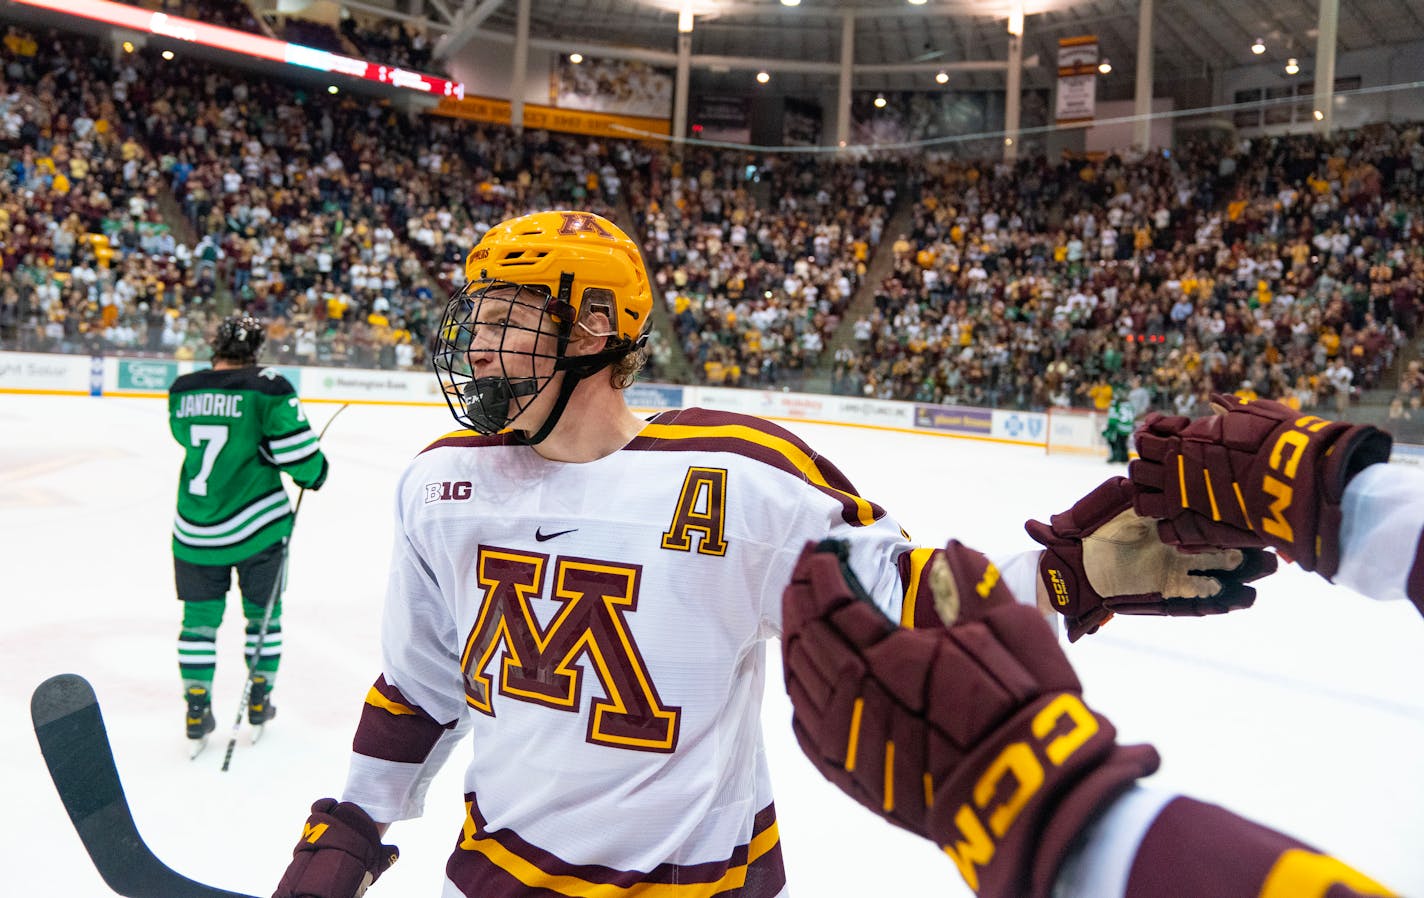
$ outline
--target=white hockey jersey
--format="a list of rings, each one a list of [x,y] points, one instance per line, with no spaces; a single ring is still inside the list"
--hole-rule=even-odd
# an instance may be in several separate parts
[[[852,568],[885,612],[907,624],[933,603],[917,601],[927,549],[916,549],[883,510],[857,495],[842,473],[790,433],[757,418],[693,409],[659,414],[626,448],[587,464],[554,463],[510,439],[458,432],[436,442],[413,461],[399,483],[395,547],[383,628],[384,667],[363,708],[345,797],[384,822],[417,816],[430,779],[466,725],[473,729],[473,753],[465,778],[468,819],[447,867],[446,895],[670,897],[719,895],[767,898],[785,893],[785,881],[760,728],[766,639],[779,633],[781,595],[804,544],[832,536],[850,542]]]

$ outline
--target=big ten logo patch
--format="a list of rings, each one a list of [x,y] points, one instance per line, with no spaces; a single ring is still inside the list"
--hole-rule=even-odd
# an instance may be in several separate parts
[[[690,467],[687,472],[670,525],[662,535],[661,548],[689,552],[692,546],[692,534],[698,534],[697,554],[724,556],[727,549],[725,534],[727,485],[727,469]]]
[[[470,499],[472,495],[472,482],[462,481],[455,482],[446,481],[425,484],[425,504],[441,501],[462,501]]]
[[[497,713],[495,695],[567,713],[581,713],[585,674],[595,676],[585,738],[589,743],[622,749],[666,753],[676,750],[681,708],[665,704],[630,629],[628,617],[638,611],[642,567],[638,565],[574,557],[561,557],[481,545],[476,563],[477,582],[484,595],[461,657],[467,705],[493,718]],[[540,623],[535,604],[551,600],[561,606],[547,626]]]

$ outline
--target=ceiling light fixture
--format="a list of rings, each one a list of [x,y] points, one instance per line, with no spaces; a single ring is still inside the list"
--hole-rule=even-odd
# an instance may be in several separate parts
[[[769,82],[771,76],[767,71],[759,71],[756,76],[757,83],[764,84]]]
[[[1114,69],[1108,59],[1104,58],[1098,66],[1098,71],[1103,75],[1109,74]]]
[[[935,80],[937,83],[942,85],[948,83],[949,79],[949,75],[946,71],[940,70],[935,76]]]
[[[582,53],[575,52],[568,55],[569,63],[576,64],[581,64],[584,60]]]
[[[1024,30],[1024,13],[1022,0],[1015,0],[1011,7],[1008,17],[1007,24],[1007,30],[1010,35],[1022,37]]]
[[[876,108],[883,108],[887,105],[887,101],[883,94],[878,94],[873,102]]]
[[[1256,55],[1260,55],[1264,53],[1266,49],[1263,39],[1258,37],[1251,46],[1252,53]]]
[[[164,60],[170,61],[174,59],[175,55],[172,50],[164,50],[161,55]]]
[[[1284,70],[1288,75],[1296,75],[1300,70],[1297,58],[1292,57],[1287,60]]]

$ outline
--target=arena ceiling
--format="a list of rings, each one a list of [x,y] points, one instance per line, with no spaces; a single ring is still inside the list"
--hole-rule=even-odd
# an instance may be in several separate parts
[[[678,10],[686,6],[697,12],[693,54],[836,63],[839,58],[843,13],[856,12],[855,63],[860,64],[942,63],[1005,59],[1008,0],[929,0],[918,7],[903,0],[804,0],[795,8],[770,0],[531,0],[530,36],[579,46],[580,42],[638,47],[667,52],[675,50]],[[1300,58],[1307,77],[1318,25],[1318,0],[1156,0],[1154,49],[1157,84],[1209,78],[1212,72],[1262,62],[1285,63],[1290,56]],[[1130,95],[1136,55],[1139,0],[1025,0],[1025,87],[1048,85],[1059,38],[1089,33],[1099,36],[1102,55],[1112,60],[1123,95]],[[1424,39],[1424,5],[1414,0],[1340,0],[1338,51],[1347,52]],[[453,31],[477,18],[479,25],[465,33],[514,33],[518,0],[413,0],[405,5],[440,32]],[[856,89],[922,89],[932,85],[932,72],[857,75]],[[825,88],[825,75],[775,77],[772,85],[789,92]],[[1002,87],[1001,73],[960,73],[951,82],[964,89]],[[697,77],[747,82],[748,72],[701,73]],[[1254,55],[1250,47],[1260,37],[1266,53]],[[1101,92],[1117,93],[1110,81]]]

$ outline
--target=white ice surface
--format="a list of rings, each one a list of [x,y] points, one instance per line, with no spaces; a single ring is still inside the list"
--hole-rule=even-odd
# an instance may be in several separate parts
[[[0,395],[0,696],[1,844],[7,849],[0,895],[99,896],[110,894],[95,874],[48,780],[29,722],[28,701],[35,684],[57,672],[80,672],[96,686],[138,827],[159,857],[187,876],[225,888],[267,896],[281,874],[311,800],[341,789],[352,730],[378,664],[377,627],[389,540],[392,483],[409,457],[452,425],[444,409],[353,406],[336,421],[324,444],[334,466],[328,486],[305,501],[295,534],[284,625],[285,654],[276,703],[282,713],[256,748],[244,728],[230,773],[218,771],[241,689],[239,610],[234,596],[220,640],[215,742],[197,762],[187,761],[174,649],[180,608],[173,596],[169,531],[179,455],[158,400]],[[1153,740],[1165,759],[1151,782],[1229,806],[1337,854],[1409,896],[1424,893],[1424,621],[1407,603],[1374,603],[1291,568],[1264,584],[1255,609],[1216,619],[1122,619],[1068,649],[1091,704],[1114,719],[1123,740]],[[1064,509],[1112,470],[1098,460],[1047,458],[1040,451],[983,443],[828,426],[792,425],[926,546],[955,537],[990,553],[1031,547],[1021,522]],[[949,861],[932,847],[883,823],[820,780],[789,735],[789,711],[774,658],[764,712],[791,891],[800,896],[968,896]],[[432,787],[426,818],[392,828],[403,857],[371,895],[435,896],[463,814],[458,755]],[[336,406],[307,406],[318,427]]]

